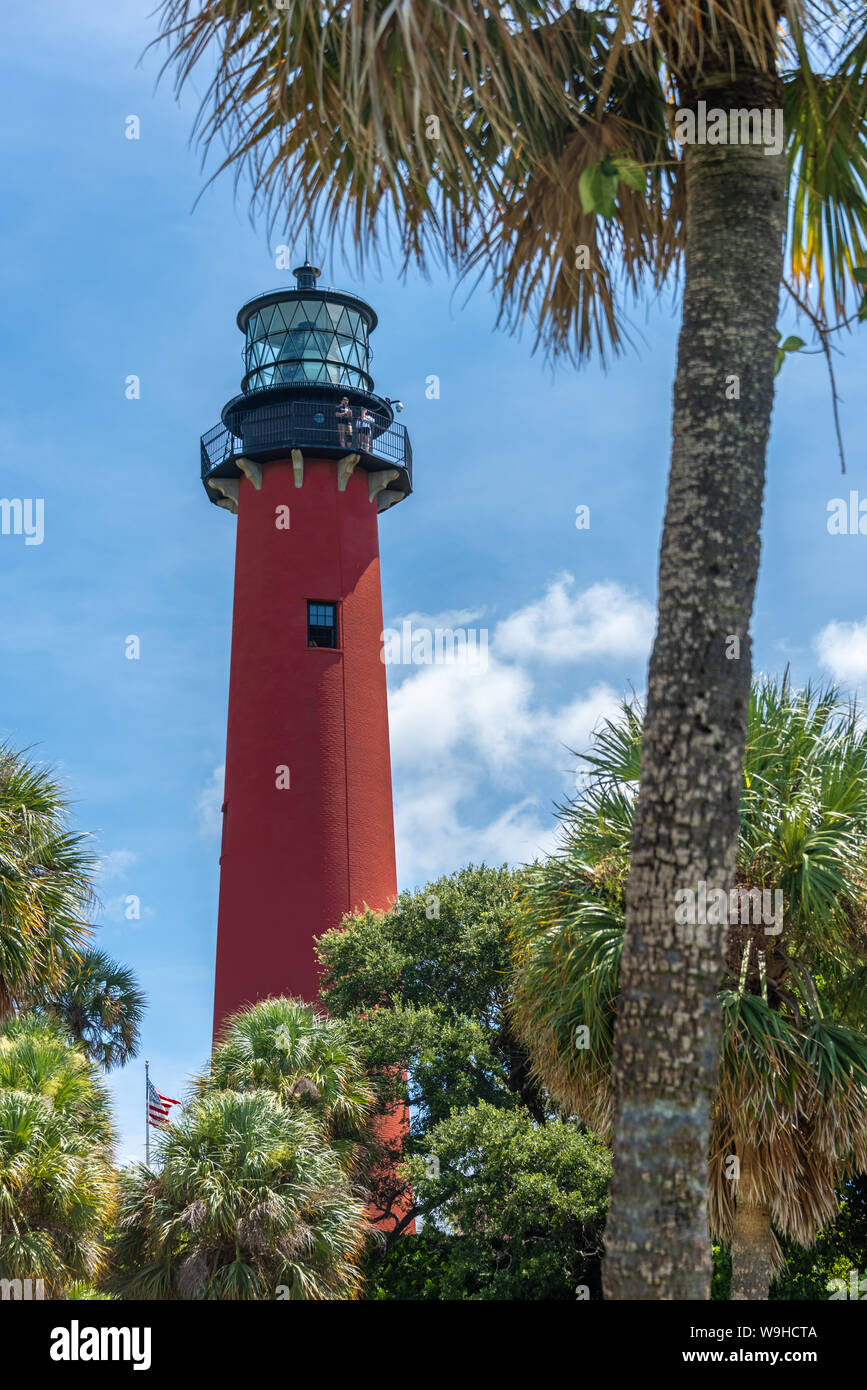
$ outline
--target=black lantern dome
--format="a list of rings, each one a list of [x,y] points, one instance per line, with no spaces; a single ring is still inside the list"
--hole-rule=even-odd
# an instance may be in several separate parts
[[[377,325],[377,315],[371,306],[353,293],[317,286],[321,271],[307,260],[293,271],[296,285],[259,294],[243,305],[236,318],[245,337],[242,392],[227,403],[222,412],[222,425],[202,438],[203,479],[240,476],[236,460],[242,456],[259,461],[284,455],[293,448],[341,456],[359,444],[359,464],[373,472],[388,462],[399,470],[382,502],[388,505],[411,492],[411,449],[405,428],[394,421],[393,401],[375,394],[371,366],[370,335]],[[345,432],[339,431],[334,413],[345,396],[357,421],[363,409],[373,418],[369,432],[351,434],[356,443],[347,445]]]
[[[378,322],[374,310],[362,300],[350,294],[315,288],[321,271],[306,262],[294,271],[298,288],[261,295],[245,304],[238,314],[238,325],[245,334],[245,375],[242,385],[243,392],[283,385],[330,385],[373,393],[373,381],[370,371],[369,335]]]

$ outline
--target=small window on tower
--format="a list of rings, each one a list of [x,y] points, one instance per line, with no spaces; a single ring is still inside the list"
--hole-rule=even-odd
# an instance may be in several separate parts
[[[337,623],[337,605],[333,603],[308,602],[308,646],[320,648],[336,648],[338,644]]]

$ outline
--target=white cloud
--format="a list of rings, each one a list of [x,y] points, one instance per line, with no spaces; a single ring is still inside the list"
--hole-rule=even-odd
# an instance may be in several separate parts
[[[820,661],[837,681],[855,684],[867,678],[867,619],[857,622],[830,622],[818,633],[814,644]]]
[[[529,760],[560,766],[566,750],[583,748],[599,719],[615,715],[620,698],[610,684],[598,684],[566,705],[549,709],[540,703],[531,672],[492,659],[486,671],[450,665],[417,668],[392,695],[389,706],[392,752],[397,769],[407,769],[465,761],[483,765],[486,776],[496,782],[509,781]]]
[[[137,862],[139,857],[136,852],[126,849],[119,849],[106,853],[99,858],[98,871],[101,878],[107,880],[124,877],[129,869]]]
[[[557,769],[566,778],[576,776],[573,753],[587,747],[592,730],[602,718],[615,716],[620,700],[612,687],[601,683],[563,707],[547,709],[538,704],[530,674],[496,664],[486,673],[473,675],[458,667],[425,668],[405,681],[391,704],[396,791],[395,819],[399,880],[402,886],[413,885],[469,862],[522,864],[552,851],[557,831],[552,809],[539,809],[539,799],[530,795],[507,803],[486,823],[472,823],[464,806],[480,795],[501,805],[503,784],[535,785],[546,770]]]
[[[403,887],[416,887],[443,873],[468,863],[498,865],[504,862],[518,866],[550,851],[557,835],[553,816],[541,819],[534,798],[528,797],[509,805],[490,822],[479,825],[467,823],[460,814],[460,804],[471,797],[474,789],[472,779],[458,776],[443,780],[432,777],[407,785],[396,796],[397,859],[399,884]]]
[[[392,694],[388,705],[393,756],[398,767],[428,766],[446,758],[460,758],[462,749],[483,760],[490,775],[500,778],[516,766],[527,740],[534,736],[531,708],[532,681],[528,673],[490,658],[486,669],[449,664],[411,668],[411,673]]]
[[[548,647],[555,644],[559,663],[628,655],[645,662],[652,632],[652,611],[645,601],[608,582],[575,593],[573,577],[564,575],[550,585],[543,600],[526,606],[500,622],[493,635],[485,663],[389,667],[393,679],[403,678],[390,694],[389,715],[393,757],[398,770],[469,758],[484,765],[485,775],[495,781],[509,781],[528,759],[561,765],[564,750],[583,747],[599,718],[613,716],[620,698],[611,686],[600,682],[562,707],[549,708],[536,691],[540,666],[545,680],[553,657]],[[414,627],[435,627],[435,619],[414,614]]]
[[[503,619],[492,634],[486,666],[453,664],[390,667],[390,678],[401,682],[390,693],[389,715],[396,790],[396,828],[400,884],[415,884],[469,862],[524,863],[552,849],[558,830],[547,798],[504,796],[504,788],[550,786],[555,772],[565,781],[578,775],[573,753],[585,750],[599,721],[617,715],[621,697],[611,684],[601,681],[561,702],[552,688],[552,665],[629,658],[645,663],[653,631],[653,609],[643,599],[608,581],[578,591],[568,573],[553,581],[542,598]],[[445,625],[446,614],[435,619],[417,614],[411,616],[415,627]],[[494,808],[486,821],[478,802]]]
[[[196,802],[196,809],[200,833],[207,837],[220,836],[222,828],[222,816],[221,809],[224,797],[225,764],[216,767],[207,782],[198,795]]]
[[[540,735],[546,736],[550,741],[552,758],[561,763],[564,752],[580,752],[587,749],[591,733],[602,720],[616,718],[622,698],[610,685],[601,683],[592,687],[585,696],[580,696],[559,710],[544,715],[540,722]]]
[[[391,626],[399,625],[404,622],[410,622],[414,628],[426,628],[432,630],[439,628],[445,629],[466,628],[476,623],[486,613],[484,608],[477,609],[462,609],[446,610],[433,614],[416,611],[400,615]]]
[[[597,583],[575,593],[575,578],[566,572],[551,583],[542,599],[516,611],[497,626],[494,636],[494,645],[498,655],[525,661],[535,659],[560,664],[606,659],[645,659],[654,631],[654,610],[646,600],[611,581]]]

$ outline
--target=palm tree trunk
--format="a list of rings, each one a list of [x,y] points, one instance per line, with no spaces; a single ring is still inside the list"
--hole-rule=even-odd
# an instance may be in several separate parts
[[[674,397],[671,468],[659,568],[658,627],[650,665],[639,796],[633,837],[613,1070],[616,1091],[613,1176],[604,1272],[606,1297],[618,1299],[703,1299],[709,1296],[711,1267],[706,1208],[709,1109],[717,1074],[720,1021],[717,993],[723,970],[725,926],[677,925],[674,916],[677,890],[730,886],[733,879],[751,667],[748,629],[757,575],[766,447],[771,412],[785,209],[785,160],[757,146],[693,144],[686,147],[687,227],[684,300]],[[696,93],[716,108],[778,108],[783,103],[775,75],[749,75]]]
[[[768,1300],[772,1273],[774,1240],[768,1203],[757,1198],[753,1182],[754,1153],[747,1145],[741,1152],[735,1221],[731,1250],[732,1269],[731,1300]]]

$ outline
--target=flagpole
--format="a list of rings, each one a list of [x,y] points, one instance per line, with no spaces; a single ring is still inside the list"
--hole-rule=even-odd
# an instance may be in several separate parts
[[[148,1099],[149,1089],[149,1060],[145,1059],[145,1115],[146,1167],[149,1167],[149,1103]]]

